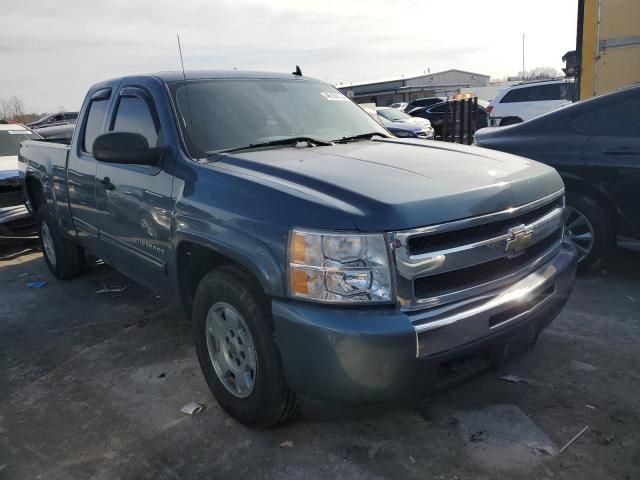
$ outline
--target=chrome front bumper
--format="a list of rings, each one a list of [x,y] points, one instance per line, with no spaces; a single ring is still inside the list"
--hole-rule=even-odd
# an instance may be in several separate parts
[[[502,289],[436,308],[410,315],[416,336],[416,357],[432,356],[491,335],[518,323],[522,319],[535,315],[553,303],[566,300],[572,288],[577,264],[577,255],[572,246],[564,243],[561,249],[550,261],[520,280]]]
[[[463,363],[482,369],[492,364],[502,364],[524,353],[533,346],[539,334],[558,314],[568,299],[575,275],[577,255],[572,247],[563,244],[556,256],[534,271],[512,284],[482,295],[425,311],[409,313],[396,307],[339,308],[281,299],[272,299],[272,312],[282,360],[289,386],[302,397],[359,404],[420,399],[441,385],[440,371],[452,362]]]
[[[38,239],[36,226],[32,220],[30,220],[31,216],[25,205],[17,205],[13,206],[5,207],[0,208],[0,244],[11,244],[36,241]]]

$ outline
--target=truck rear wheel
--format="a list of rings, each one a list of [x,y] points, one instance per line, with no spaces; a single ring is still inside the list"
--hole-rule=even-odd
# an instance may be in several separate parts
[[[297,411],[295,395],[287,386],[278,349],[276,345],[268,300],[254,280],[246,273],[237,267],[225,266],[213,270],[201,280],[194,298],[193,315],[195,341],[198,359],[205,378],[218,403],[233,417],[241,423],[254,427],[268,427],[284,421]]]
[[[51,273],[57,278],[61,280],[71,278],[80,274],[84,265],[84,249],[63,237],[54,216],[52,215],[48,206],[42,205],[39,209],[36,216],[41,247],[45,262]]]

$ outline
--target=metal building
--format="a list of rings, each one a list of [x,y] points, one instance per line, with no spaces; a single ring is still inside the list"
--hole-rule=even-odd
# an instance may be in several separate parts
[[[486,87],[490,85],[490,76],[482,74],[453,69],[440,72],[405,78],[369,83],[354,84],[347,86],[337,86],[341,91],[359,103],[374,103],[380,106],[387,106],[395,102],[406,102],[418,98],[433,96],[446,96],[460,93],[461,89],[467,89],[475,87]]]

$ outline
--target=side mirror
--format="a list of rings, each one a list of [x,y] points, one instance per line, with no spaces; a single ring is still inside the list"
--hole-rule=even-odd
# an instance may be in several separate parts
[[[125,132],[110,132],[98,136],[93,143],[93,156],[99,161],[110,163],[144,165],[157,165],[159,161],[161,149],[154,148],[150,148],[146,138],[141,134]]]

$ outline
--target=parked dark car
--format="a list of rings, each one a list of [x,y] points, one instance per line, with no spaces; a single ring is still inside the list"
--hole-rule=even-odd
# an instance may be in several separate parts
[[[78,112],[61,112],[59,113],[47,115],[38,120],[27,125],[29,127],[33,129],[48,126],[64,124],[75,123],[77,120]]]
[[[520,124],[507,127],[482,129],[476,133],[475,140],[477,145],[513,153],[546,163],[556,168],[563,178],[567,191],[568,217],[566,221],[565,235],[572,241],[580,255],[580,265],[583,269],[598,263],[612,251],[617,243],[628,246],[640,246],[640,85],[570,105]]]
[[[408,103],[404,110],[405,112],[409,113],[417,108],[421,108],[428,107],[434,105],[438,103],[444,102],[448,99],[445,97],[427,97],[413,100]]]
[[[410,115],[416,117],[428,119],[433,127],[436,138],[441,137],[443,133],[443,129],[446,118],[446,108],[447,102],[441,102],[428,107],[418,108],[411,111]],[[475,130],[477,130],[488,126],[488,114],[486,110],[487,102],[483,100],[478,100],[478,123]]]

